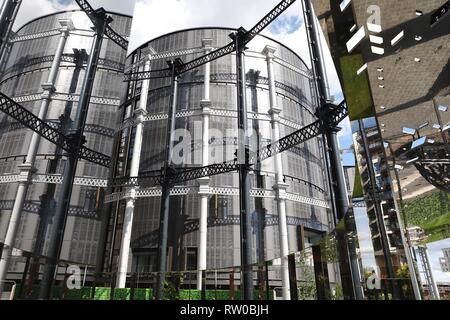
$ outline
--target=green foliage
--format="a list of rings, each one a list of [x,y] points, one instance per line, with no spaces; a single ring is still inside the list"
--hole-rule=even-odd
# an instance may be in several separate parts
[[[131,296],[131,291],[130,289],[120,288],[115,288],[113,292],[113,300],[130,300]]]
[[[230,294],[229,290],[215,290],[205,290],[205,300],[220,300],[224,301],[226,300],[230,300]],[[202,300],[202,294],[201,290],[179,290],[178,300]],[[240,300],[241,294],[239,290],[235,292],[235,300]],[[259,291],[255,289],[254,294],[254,298],[257,299],[259,295]],[[269,292],[269,300],[273,300],[273,292]]]
[[[136,288],[138,289],[134,289],[134,293],[133,300],[151,300],[153,295],[153,291],[152,289]],[[131,295],[130,296],[131,298]]]
[[[365,63],[361,53],[347,55],[340,57],[340,65],[343,76],[344,88],[345,95],[349,111],[351,121],[371,117],[375,115],[367,73],[363,73],[357,76],[357,70]]]
[[[432,242],[437,241],[448,238],[450,237],[450,213],[435,219],[424,225],[423,227],[427,235],[428,235],[427,242]]]
[[[403,209],[407,220],[408,226],[418,226],[422,227],[428,236],[427,242],[432,242],[444,239],[450,237],[450,194],[440,191],[441,192],[436,192],[424,197],[406,203]]]
[[[355,177],[353,193],[352,198],[360,198],[364,196],[364,194],[362,186],[360,173],[358,165],[356,165],[355,168]],[[359,163],[356,160],[355,158],[355,163]]]
[[[404,209],[406,214],[409,226],[417,225],[421,226],[430,222],[434,219],[446,214],[450,213],[450,194],[443,192],[436,192],[427,196],[405,203]]]
[[[339,261],[338,255],[337,244],[337,240],[334,235],[330,234],[323,238],[320,244],[322,255],[324,259],[327,263],[335,263]]]
[[[414,294],[411,283],[408,265],[404,264],[406,265],[401,265],[396,271],[396,277],[399,278],[399,287],[400,287],[403,298],[403,299],[414,300]]]
[[[344,298],[343,289],[341,285],[337,283],[336,283],[335,287],[335,291],[333,295],[332,293],[331,300],[343,300]]]
[[[93,288],[89,287],[83,287],[79,289],[66,290],[64,297],[65,300],[91,300]],[[62,298],[62,294],[58,296]],[[55,289],[54,287],[53,290]]]
[[[105,287],[97,287],[99,288],[95,288],[94,299],[95,300],[110,300],[111,292],[111,288]]]
[[[397,268],[396,273],[396,277],[399,278],[404,279],[408,279],[410,278],[409,269],[407,265],[401,265],[401,266]]]
[[[300,270],[300,274],[301,281],[297,283],[298,295],[299,300],[312,300],[316,298],[317,288],[316,290],[315,276],[313,268],[309,263],[306,251],[302,251],[296,258],[296,265]]]
[[[180,300],[180,296],[179,289],[182,286],[183,282],[183,274],[181,273],[174,273],[172,274],[171,274],[170,278],[166,279],[164,283],[164,300]]]
[[[201,300],[201,290],[180,290],[179,295],[179,300]]]
[[[95,290],[93,300],[104,301],[110,300],[112,290],[108,287],[98,287],[94,288],[90,287],[84,287],[80,289],[67,290],[63,298],[63,292],[61,287],[53,287],[53,299],[76,300],[92,300],[92,290]],[[132,297],[131,289],[127,288],[126,289],[118,288],[113,290],[113,300],[153,300],[153,289],[139,288],[134,289],[134,293]],[[188,290],[182,289],[176,290],[172,283],[170,290],[172,291],[166,291],[165,300],[201,300],[201,290]],[[229,290],[205,290],[205,300],[230,300]],[[35,286],[32,299],[37,299],[37,297],[39,286]],[[16,288],[15,299],[19,299],[20,283]],[[235,300],[240,300],[240,291],[235,291]],[[269,292],[269,300],[273,300],[273,292]],[[254,296],[258,298],[259,291],[255,289]]]
[[[206,290],[205,293],[205,299],[208,300],[229,300],[229,291],[227,290]],[[201,290],[180,290],[180,300],[201,300],[202,293]]]

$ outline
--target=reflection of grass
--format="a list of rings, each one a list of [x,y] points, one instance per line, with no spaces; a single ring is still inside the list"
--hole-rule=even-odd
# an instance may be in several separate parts
[[[405,208],[404,207],[409,227],[410,226],[419,226],[423,228],[428,236],[427,242],[437,241],[445,238],[450,237],[449,231],[450,219],[450,194],[440,191],[442,192],[437,192],[422,198],[414,200],[408,203]]]
[[[358,165],[356,165],[355,168],[355,177],[353,193],[352,197],[355,198],[359,198],[364,196],[362,186],[360,174]]]
[[[450,223],[450,213],[445,214],[447,215],[442,216],[431,221],[423,225],[423,227],[427,235],[428,235],[427,242],[432,242],[444,239],[450,237],[449,227]]]
[[[357,75],[357,71],[364,63],[362,55],[358,53],[344,56],[340,58],[341,69],[343,74],[344,88],[346,100],[349,107],[350,119],[355,120],[374,116],[373,105],[370,90],[368,77],[366,71],[359,75]]]

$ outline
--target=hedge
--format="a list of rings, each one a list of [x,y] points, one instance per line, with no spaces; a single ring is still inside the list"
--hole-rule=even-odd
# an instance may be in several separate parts
[[[94,288],[90,287],[83,287],[79,289],[66,290],[63,298],[63,288],[59,287],[53,287],[52,292],[52,298],[56,300],[91,300],[104,301],[111,300],[111,288],[107,287],[98,287]],[[135,288],[132,299],[132,289],[123,289],[118,288],[113,290],[113,300],[153,300],[153,289]],[[201,290],[179,290],[175,299],[184,300],[202,300],[202,294]],[[205,300],[230,300],[229,290],[205,290]],[[31,299],[38,299],[39,286],[33,286],[33,291]],[[235,300],[240,300],[241,293],[238,289],[235,293]],[[20,291],[20,283],[16,288],[15,299],[19,299],[18,295]],[[256,299],[259,295],[259,291],[255,289],[254,296]],[[273,292],[269,291],[269,299],[273,300]]]

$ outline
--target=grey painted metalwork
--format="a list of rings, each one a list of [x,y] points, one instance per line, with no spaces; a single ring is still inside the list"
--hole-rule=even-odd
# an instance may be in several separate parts
[[[41,95],[43,91],[40,85],[47,79],[52,60],[56,50],[60,32],[56,33],[58,19],[69,19],[76,15],[75,29],[70,34],[70,39],[63,54],[61,66],[50,105],[47,124],[54,129],[59,129],[64,133],[75,111],[80,96],[79,85],[84,74],[85,60],[77,61],[74,49],[80,52],[89,48],[93,37],[90,20],[76,11],[58,13],[34,20],[17,31],[5,69],[15,72],[2,75],[0,90],[34,114],[39,113]],[[108,169],[83,161],[79,161],[64,237],[64,243],[61,257],[82,264],[94,264],[96,260],[100,223],[99,218],[103,203],[104,187],[106,187]],[[35,164],[36,170],[31,179],[32,183],[25,202],[24,212],[29,213],[23,216],[18,236],[14,247],[28,251],[34,251],[36,242],[42,242],[42,255],[46,255],[48,251],[47,237],[52,231],[54,225],[47,223],[46,213],[52,214],[54,209],[53,204],[58,196],[62,179],[62,170],[66,162],[64,151],[46,141],[41,141]],[[125,66],[126,51],[106,38],[100,56],[100,66],[96,73],[96,78],[86,126],[87,147],[97,150],[109,156],[112,151],[112,143],[116,122],[116,114],[124,88],[121,73]],[[3,129],[0,135],[0,176],[18,175],[18,166],[22,163],[32,135],[32,131],[0,114],[0,120]],[[4,241],[6,231],[4,227],[9,219],[12,208],[11,200],[15,198],[16,182],[0,183],[0,200],[8,205],[1,207],[0,224],[0,242]],[[131,17],[114,14],[112,26],[119,34],[129,34],[131,27]],[[9,270],[9,278],[21,272],[23,266],[13,262]],[[41,224],[45,225],[44,237],[31,242]],[[51,199],[30,210],[31,203],[40,203],[42,195],[48,195]],[[31,60],[28,66],[16,68]]]
[[[307,67],[297,55],[282,45],[265,37],[258,37],[249,45],[246,74],[251,68],[261,72],[257,87],[247,82],[246,92],[249,97],[249,124],[253,128],[258,124],[263,139],[260,146],[270,143],[270,125],[268,85],[265,56],[259,53],[265,45],[276,47],[278,62],[274,63],[278,105],[281,109],[280,136],[286,136],[316,121],[316,108],[311,89],[311,75]],[[166,127],[165,123],[168,118],[168,104],[171,90],[169,80],[152,78],[148,94],[147,114],[144,126],[144,141],[141,158],[139,177],[131,181],[128,175],[135,133],[133,113],[139,102],[141,91],[141,82],[130,82],[128,96],[122,106],[122,123],[116,137],[118,147],[117,168],[113,185],[119,186],[123,183],[141,184],[144,175],[149,174],[149,183],[159,185],[159,178],[151,178],[152,172],[158,176],[163,163],[163,156]],[[323,146],[319,138],[307,134],[305,146],[282,154],[288,184],[286,204],[288,213],[288,239],[292,253],[297,250],[296,227],[302,224],[321,233],[328,224],[327,209],[329,205],[327,199],[328,188],[324,173]],[[172,270],[184,270],[188,267],[182,257],[184,251],[198,248],[199,232],[195,228],[189,233],[175,231],[184,229],[184,219],[199,219],[200,197],[194,180],[177,184],[171,193],[171,208],[169,216],[169,238],[168,247],[172,247]],[[236,133],[237,124],[235,70],[234,56],[227,56],[211,62],[210,103],[210,129],[218,129],[224,132],[229,129]],[[235,30],[215,28],[185,30],[155,39],[132,53],[126,70],[143,70],[140,61],[147,57],[149,48],[159,52],[182,52],[187,48],[197,48],[201,46],[201,39],[212,38],[212,48],[222,48],[229,40],[228,35]],[[145,257],[156,257],[156,247],[158,238],[159,212],[161,189],[144,187],[148,183],[143,183],[136,196],[131,249],[149,250]],[[229,267],[240,264],[239,246],[241,242],[238,224],[213,224],[208,226],[207,268]],[[196,121],[202,122],[201,101],[204,96],[204,72],[203,68],[184,73],[180,80],[176,120],[176,129],[184,128],[193,129]],[[208,195],[208,219],[219,220],[231,215],[238,215],[238,179],[235,164],[228,173],[210,177],[210,191]],[[120,230],[125,201],[130,195],[119,188],[106,201],[119,201],[110,230],[116,230],[108,234],[103,270],[117,271],[117,248],[112,241]],[[253,222],[255,196],[261,199],[269,215],[277,215],[277,209],[273,205],[275,196],[271,188],[275,183],[272,159],[265,155],[261,173],[267,190],[251,189],[250,214]],[[268,260],[279,257],[278,229],[277,220],[271,219],[273,223],[265,228],[266,240],[265,256]],[[224,154],[224,163],[211,163],[210,170],[220,172],[228,165],[233,166],[236,135],[225,136],[223,141],[229,148]],[[185,169],[184,175],[196,179],[212,172],[189,171]],[[151,63],[151,71],[165,68],[165,61],[154,59]],[[133,254],[132,270],[141,267],[137,255]],[[203,53],[190,53],[181,57],[185,62]],[[155,240],[150,242],[135,242],[146,235]],[[200,137],[192,142],[195,151],[202,143]],[[216,141],[209,145],[210,150],[221,144]],[[249,174],[253,184],[256,175],[253,171]],[[346,107],[343,103],[341,112],[346,115]],[[153,261],[150,268],[156,271],[156,265]],[[251,230],[257,227],[251,221]],[[175,242],[183,245],[174,248]],[[225,74],[234,75],[226,79]],[[186,225],[187,231],[192,229]]]
[[[20,223],[24,204],[27,194],[31,176],[33,171],[37,153],[41,137],[39,133],[33,132],[26,159],[24,163],[19,167],[20,173],[20,179],[13,209],[9,223],[7,232],[1,256],[0,265],[0,283],[6,279],[12,252],[17,235],[18,228]],[[44,90],[43,96],[38,118],[42,121],[46,119],[51,99],[51,96],[55,89],[55,83],[61,62],[61,58],[70,32],[73,28],[73,24],[71,20],[60,20],[61,28],[61,33],[55,56],[47,81],[41,85]],[[0,293],[3,291],[0,285]]]

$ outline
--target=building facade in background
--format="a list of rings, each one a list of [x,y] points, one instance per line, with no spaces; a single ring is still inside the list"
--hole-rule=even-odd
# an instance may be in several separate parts
[[[16,32],[0,82],[0,90],[33,113],[38,115],[43,91],[43,85],[47,80],[61,34],[60,19],[70,19],[75,27],[70,33],[63,53],[61,65],[55,85],[56,90],[52,95],[46,123],[63,131],[68,127],[75,114],[81,86],[84,78],[87,59],[91,48],[93,36],[92,25],[85,13],[78,11],[70,11],[56,13],[33,20]],[[79,162],[65,230],[61,259],[75,262],[81,265],[95,265],[101,231],[101,218],[108,168],[80,160]],[[55,211],[61,177],[66,160],[61,150],[42,138],[39,147],[32,184],[28,192],[18,236],[15,243],[16,248],[39,256],[46,255],[47,241],[52,230],[52,216]],[[105,37],[100,56],[100,60],[94,83],[85,132],[87,147],[108,155],[112,154],[117,112],[124,92],[123,73],[127,52]],[[32,132],[10,118],[0,113],[0,243],[4,239],[16,195],[19,169],[27,153]],[[119,34],[128,37],[131,27],[131,17],[118,14],[111,14],[113,18],[112,26]],[[16,258],[12,262],[10,268],[10,276],[14,277],[15,272],[20,278],[24,268],[23,259]]]
[[[441,266],[441,270],[444,272],[450,272],[450,248],[445,248],[443,249],[442,249],[444,256],[445,257],[440,258],[439,261]]]
[[[391,188],[391,181],[384,153],[384,147],[380,137],[380,132],[377,127],[375,119],[369,118],[359,122],[359,128],[355,128],[358,123],[353,123],[353,131],[355,132],[353,136],[356,156],[363,194],[368,195],[365,199],[369,224],[377,265],[381,267],[382,274],[386,274],[386,264],[389,258],[396,269],[406,262],[404,258],[404,248],[402,240],[401,229],[399,224],[393,192]],[[370,154],[371,162],[367,161],[366,148]]]
[[[427,237],[425,231],[420,227],[414,226],[416,227],[409,227],[408,226],[407,231],[409,238],[410,243],[411,241],[411,245],[416,246],[425,241],[426,241]]]

